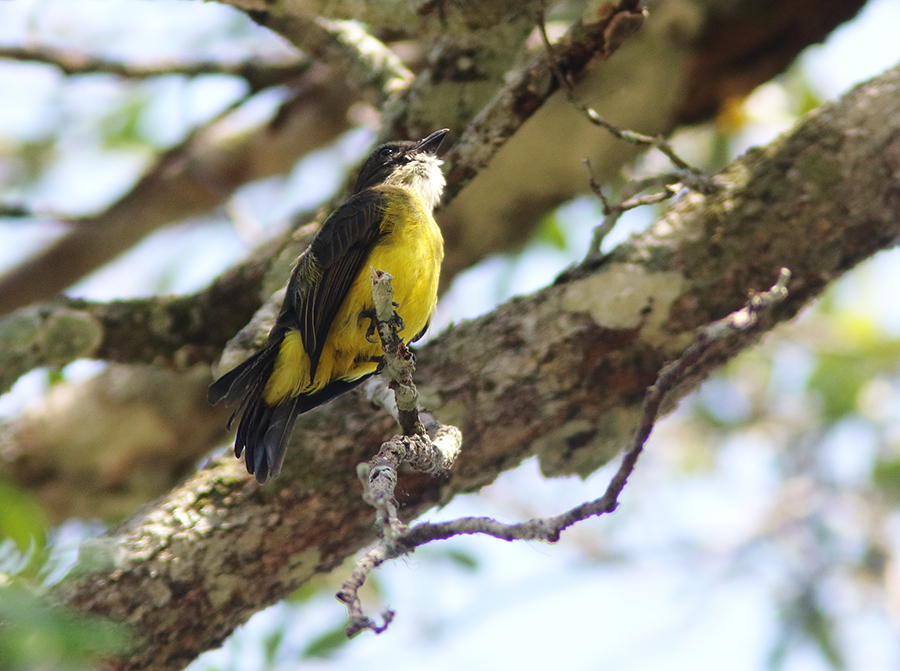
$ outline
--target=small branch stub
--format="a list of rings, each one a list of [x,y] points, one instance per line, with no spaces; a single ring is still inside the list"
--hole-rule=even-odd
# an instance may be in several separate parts
[[[382,531],[382,542],[362,556],[356,563],[353,573],[336,596],[348,609],[349,622],[345,631],[350,637],[365,629],[379,633],[385,630],[395,614],[390,609],[383,613],[383,622],[379,625],[363,613],[358,593],[370,572],[386,560],[399,556],[405,552],[395,541],[409,531],[398,515],[398,505],[394,497],[400,465],[405,463],[417,471],[438,475],[449,469],[461,449],[462,435],[458,428],[439,424],[430,419],[428,431],[418,413],[418,396],[412,377],[415,370],[415,357],[398,334],[404,323],[394,309],[391,274],[371,268],[374,305],[374,319],[384,352],[383,369],[388,375],[398,409],[398,419],[403,433],[382,444],[379,453],[369,462],[358,466],[357,473],[362,483],[364,500],[376,509],[376,524]]]

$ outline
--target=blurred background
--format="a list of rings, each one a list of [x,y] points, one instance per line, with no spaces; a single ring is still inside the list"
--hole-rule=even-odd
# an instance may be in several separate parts
[[[399,614],[385,635],[344,639],[345,610],[333,597],[350,568],[314,579],[289,600],[256,615],[223,645],[194,661],[191,671],[424,667],[434,670],[561,667],[570,670],[700,669],[813,671],[833,669],[876,671],[900,668],[900,306],[896,298],[898,251],[883,253],[836,284],[824,298],[728,366],[658,425],[614,515],[579,524],[555,546],[466,537],[428,546],[375,572],[364,596],[371,611],[390,604]],[[128,193],[162,154],[216,121],[218,137],[245,133],[274,116],[291,94],[290,86],[258,86],[248,77],[224,71],[202,72],[196,63],[264,63],[303,69],[297,50],[232,8],[211,3],[41,0],[0,3],[0,98],[0,204],[0,275],[64,234],[59,218],[91,217]],[[284,171],[247,180],[217,208],[152,232],[68,289],[67,295],[105,300],[197,291],[263,244],[289,231],[297,212],[315,211],[335,195],[376,138],[377,115],[360,103],[346,129]],[[790,127],[799,116],[900,61],[900,2],[869,0],[856,17],[801,53],[784,73],[719,107],[713,119],[677,129],[672,142],[681,156],[712,171]],[[117,515],[84,515],[65,521],[47,513],[39,497],[0,472],[0,668],[90,668],[90,652],[115,643],[115,633],[93,625],[77,625],[41,605],[27,586],[53,583],[73,564],[82,540],[102,533]],[[512,296],[537,290],[583,256],[602,214],[596,198],[577,195],[541,218],[520,244],[454,270],[431,331],[482,314]],[[475,495],[459,497],[427,520],[486,514],[506,522],[554,514],[603,492],[611,473],[608,467],[588,478],[544,479],[533,459]],[[1,432],[41,405],[54,388],[93,379],[107,364],[87,360],[23,374],[0,400]],[[24,53],[35,45],[158,71],[138,75],[99,70],[73,76]],[[614,194],[626,178],[667,169],[662,158],[649,153],[617,169],[607,184]],[[654,221],[657,209],[630,211],[604,243],[605,250]],[[165,74],[180,63],[188,72]]]

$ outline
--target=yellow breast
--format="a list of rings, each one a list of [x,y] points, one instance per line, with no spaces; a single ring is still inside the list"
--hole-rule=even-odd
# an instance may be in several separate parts
[[[387,204],[381,226],[382,235],[371,251],[362,270],[353,283],[332,324],[319,360],[314,381],[309,380],[310,365],[298,331],[290,331],[285,338],[274,372],[263,397],[270,405],[300,394],[310,394],[321,390],[333,379],[353,380],[374,372],[378,365],[374,360],[382,355],[380,343],[372,344],[365,339],[371,321],[359,315],[373,307],[370,268],[386,271],[393,276],[394,301],[399,304],[397,311],[406,326],[400,334],[407,342],[423,331],[429,322],[436,306],[440,269],[443,258],[443,238],[427,204],[410,189],[385,185],[377,187],[385,196]]]

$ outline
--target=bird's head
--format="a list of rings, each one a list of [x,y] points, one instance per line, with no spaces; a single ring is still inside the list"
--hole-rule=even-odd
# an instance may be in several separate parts
[[[367,159],[360,170],[354,189],[354,193],[382,184],[388,184],[409,188],[415,191],[433,208],[439,200],[445,183],[440,167],[442,162],[436,155],[437,150],[449,129],[441,129],[418,141],[398,141],[386,143],[376,148]]]

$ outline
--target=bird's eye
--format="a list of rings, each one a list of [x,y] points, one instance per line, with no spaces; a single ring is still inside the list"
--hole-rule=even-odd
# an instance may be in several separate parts
[[[378,154],[381,159],[386,159],[392,156],[394,152],[394,149],[390,147],[384,147],[380,149]]]

